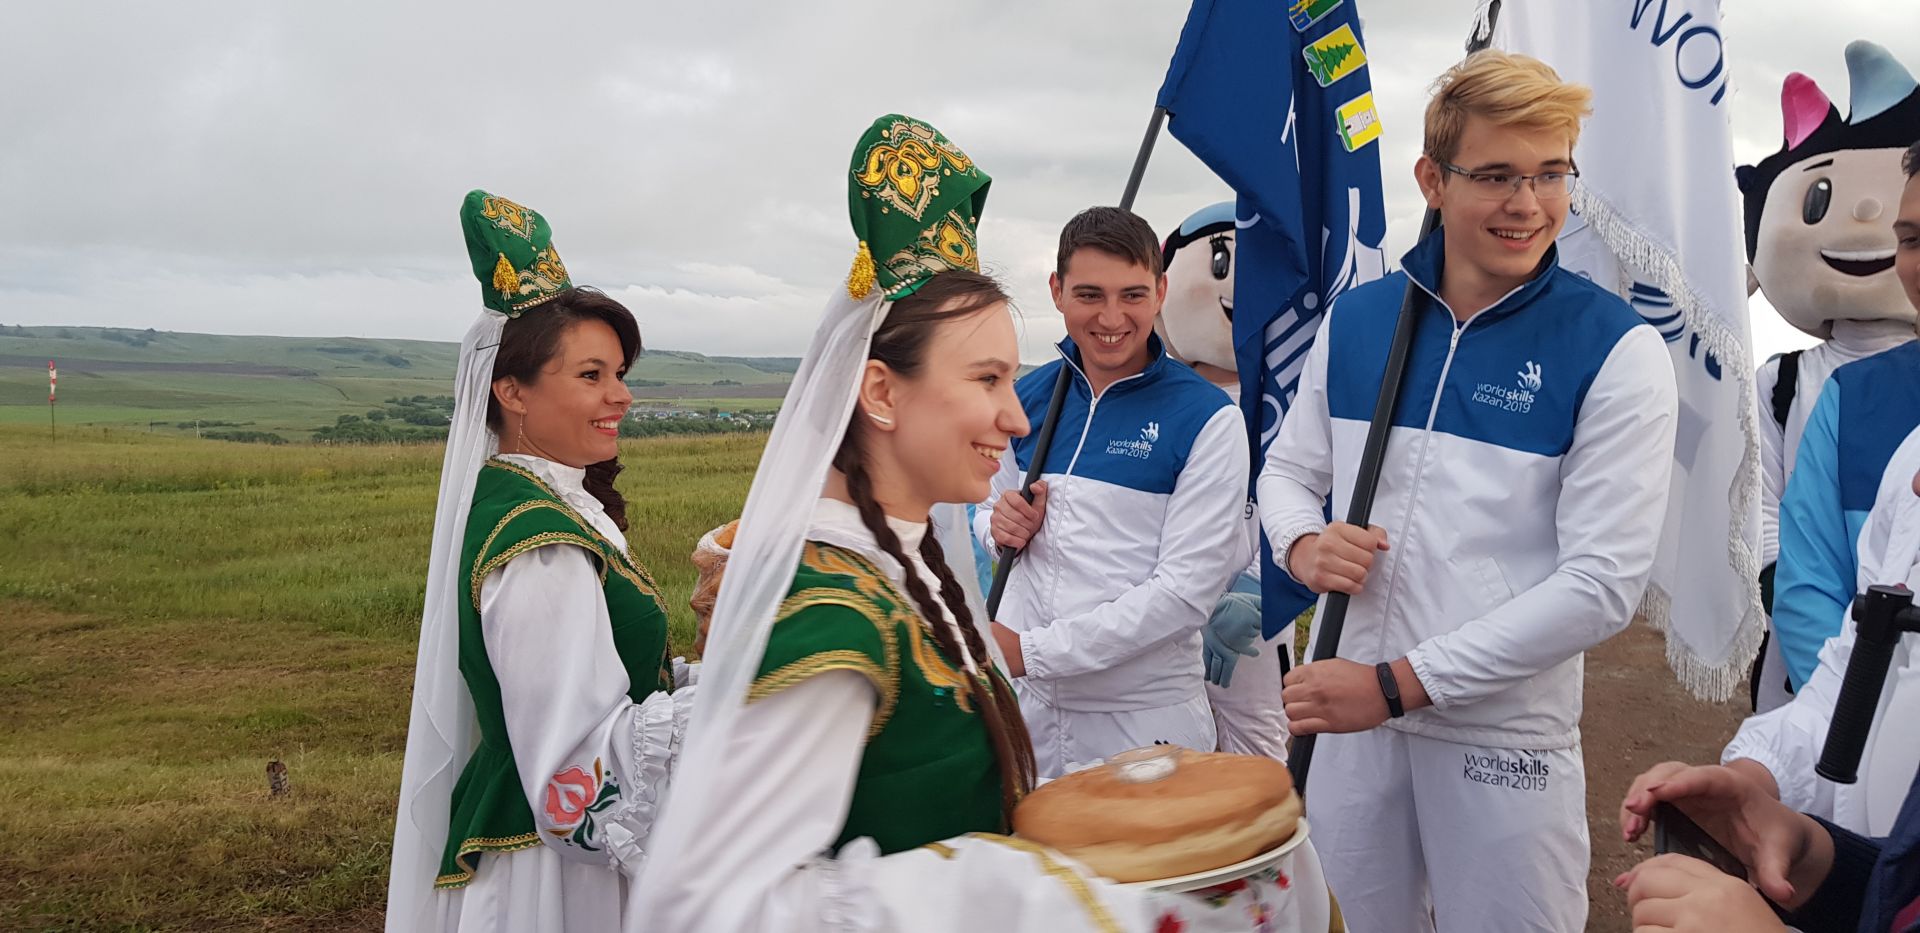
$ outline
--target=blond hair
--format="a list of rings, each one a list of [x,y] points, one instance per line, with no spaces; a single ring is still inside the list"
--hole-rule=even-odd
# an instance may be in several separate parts
[[[1592,92],[1586,86],[1564,82],[1553,68],[1533,57],[1489,49],[1473,53],[1441,75],[1433,85],[1433,94],[1425,113],[1424,154],[1442,162],[1455,158],[1469,116],[1481,116],[1498,126],[1564,132],[1571,148],[1577,142],[1583,119],[1591,113]]]

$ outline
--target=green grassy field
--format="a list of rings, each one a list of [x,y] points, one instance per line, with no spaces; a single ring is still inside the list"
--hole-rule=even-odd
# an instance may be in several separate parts
[[[290,439],[304,439],[313,428],[332,423],[342,414],[362,414],[392,397],[448,396],[452,379],[334,378],[220,374],[116,372],[93,374],[70,368],[61,374],[57,418],[63,428],[110,426],[172,436],[192,437],[195,429],[178,425],[195,420],[244,424],[246,429],[278,433]],[[44,437],[49,429],[44,370],[0,367],[0,424],[33,427]]]
[[[0,425],[0,681],[0,916],[4,930],[355,929],[379,926],[440,453],[438,447],[267,447],[96,429],[70,432],[48,447],[42,428]],[[700,533],[737,515],[765,435],[623,441],[621,489],[630,501],[634,551],[668,593],[676,652],[691,644],[689,552]],[[288,763],[293,793],[269,798],[264,769],[272,758]]]
[[[412,340],[209,335],[82,327],[0,327],[0,425],[48,426],[45,361],[60,364],[58,424],[74,427],[108,426],[190,438],[195,429],[180,422],[220,421],[298,441],[344,414],[363,414],[391,397],[449,395],[457,358],[458,344]],[[673,404],[694,409],[767,410],[778,407],[778,398],[710,399],[715,381],[762,387],[772,395],[789,380],[793,361],[783,358],[714,358],[682,351],[648,350],[630,371],[629,379],[662,382],[685,391]]]

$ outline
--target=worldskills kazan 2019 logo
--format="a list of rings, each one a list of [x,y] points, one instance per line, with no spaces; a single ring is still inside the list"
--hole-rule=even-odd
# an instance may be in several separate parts
[[[1483,382],[1475,386],[1472,396],[1474,402],[1484,404],[1500,410],[1525,414],[1530,412],[1537,392],[1541,390],[1543,383],[1542,369],[1537,362],[1529,360],[1517,373],[1516,386],[1512,387]]]
[[[1159,438],[1160,429],[1157,422],[1149,422],[1142,428],[1138,439],[1118,439],[1110,440],[1106,449],[1106,454],[1125,456],[1137,459],[1145,459],[1151,455],[1154,444]]]
[[[1550,777],[1550,764],[1534,752],[1516,750],[1511,752],[1487,752],[1471,751],[1464,753],[1463,779],[1477,783],[1517,791],[1546,791]]]

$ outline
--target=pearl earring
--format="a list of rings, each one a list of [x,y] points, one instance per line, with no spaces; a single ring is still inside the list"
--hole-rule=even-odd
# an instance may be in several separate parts
[[[889,426],[893,425],[893,420],[867,411],[867,416],[882,425]]]

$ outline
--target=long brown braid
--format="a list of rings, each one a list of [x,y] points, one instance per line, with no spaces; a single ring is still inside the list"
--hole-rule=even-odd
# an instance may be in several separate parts
[[[942,653],[959,667],[964,657],[972,657],[984,678],[967,676],[968,689],[982,715],[1000,772],[1004,817],[1010,825],[1013,807],[1035,785],[1036,767],[1032,743],[1012,687],[998,671],[967,606],[963,592],[930,528],[921,541],[920,556],[940,581],[939,601],[916,572],[872,493],[872,481],[865,464],[863,441],[868,431],[865,418],[854,417],[834,458],[834,466],[846,476],[848,491],[866,527],[884,551],[903,567],[906,589]],[[921,366],[937,324],[965,317],[1009,299],[1002,287],[991,277],[962,269],[935,274],[912,295],[896,301],[873,338],[868,359],[879,361],[901,376],[911,377]],[[958,626],[945,625],[942,602]],[[965,644],[955,637],[956,626]]]
[[[1002,760],[1003,803],[1010,825],[1012,808],[1035,785],[1037,772],[1032,740],[1012,686],[992,663],[992,655],[972,617],[959,581],[946,561],[936,535],[930,529],[921,541],[921,557],[941,581],[941,599],[951,609],[970,653],[987,679],[974,681],[976,699],[988,721],[990,734],[1006,734],[1009,753],[995,747]],[[985,690],[989,696],[981,698],[980,690]]]
[[[962,670],[970,693],[984,720],[1000,771],[1003,815],[1010,827],[1014,805],[1034,786],[1036,767],[1031,740],[1012,689],[997,673],[978,630],[974,626],[960,586],[947,564],[931,528],[922,539],[920,554],[941,581],[941,601],[937,601],[915,569],[872,493],[871,482],[856,450],[844,443],[834,463],[846,476],[848,492],[865,525],[882,549],[902,566],[906,590],[942,653]],[[971,656],[976,662],[981,676],[965,673],[962,659]],[[956,626],[964,636],[967,650],[964,654],[953,633]],[[941,610],[942,601],[958,625],[947,625]]]
[[[616,478],[624,468],[617,457],[591,464],[586,467],[582,485],[584,490],[596,498],[602,505],[607,515],[622,532],[629,530],[626,501],[615,485]]]

